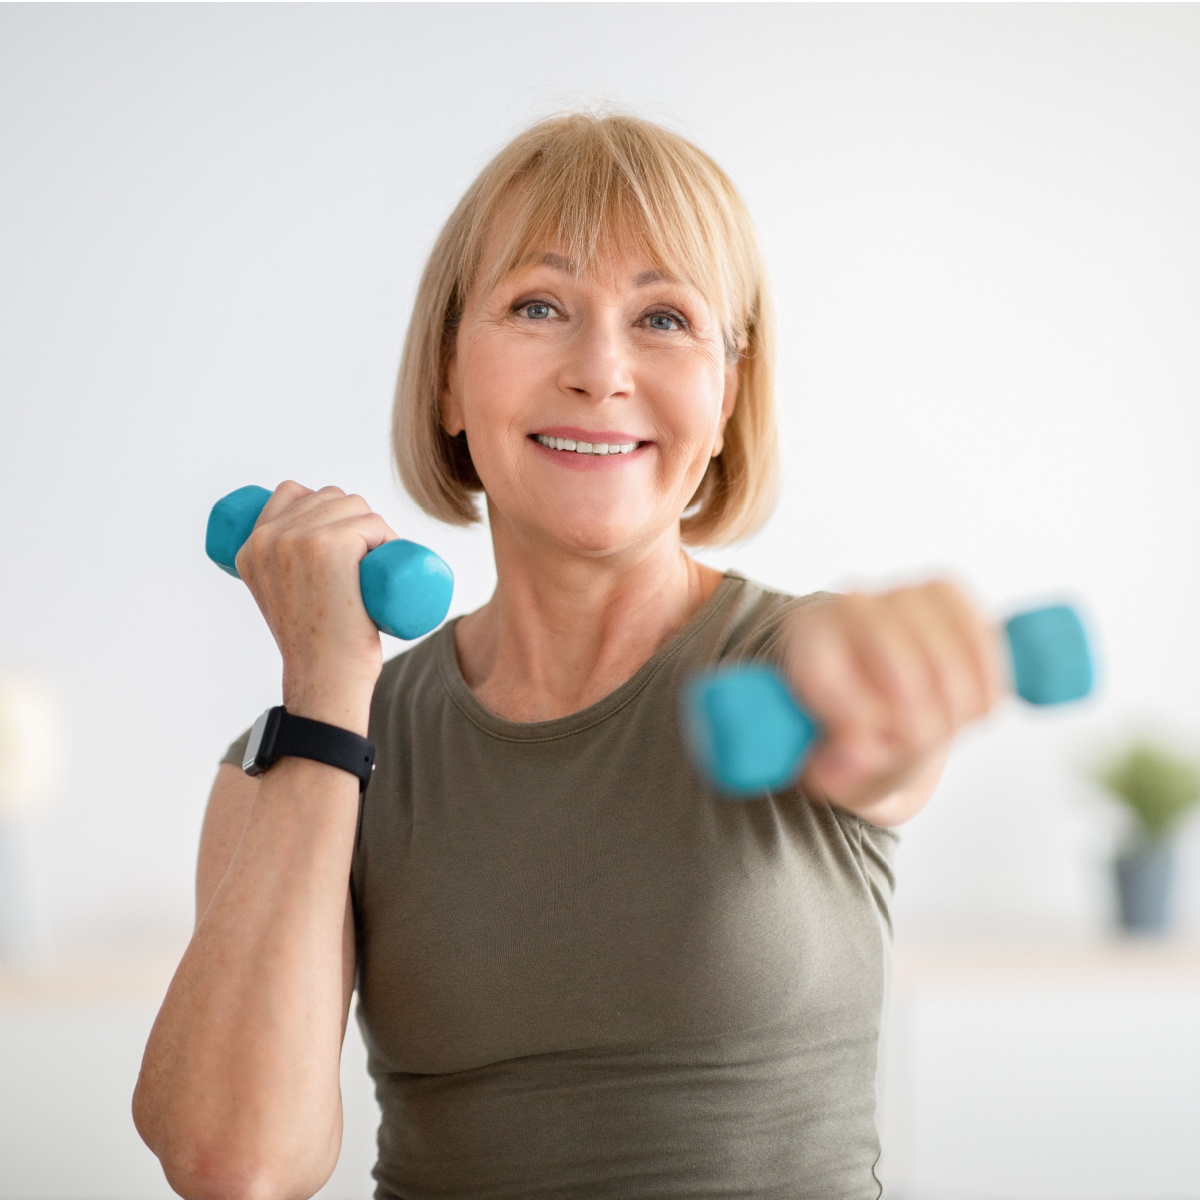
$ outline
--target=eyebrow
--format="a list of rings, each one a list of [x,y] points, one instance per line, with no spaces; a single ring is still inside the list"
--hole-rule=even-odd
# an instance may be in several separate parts
[[[571,275],[578,274],[576,265],[572,262],[564,257],[555,253],[545,253],[540,260],[540,264],[561,270]]]
[[[563,271],[573,276],[579,274],[575,263],[561,255],[550,252],[541,256],[540,264]],[[655,268],[638,273],[633,280],[633,285],[637,288],[648,286],[654,283],[666,281],[674,282],[674,277]]]

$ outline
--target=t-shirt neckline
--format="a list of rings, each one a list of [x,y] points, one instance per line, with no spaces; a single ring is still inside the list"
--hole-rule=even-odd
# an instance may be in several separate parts
[[[663,666],[672,657],[739,594],[748,581],[736,571],[726,571],[717,587],[685,625],[668,639],[630,678],[592,705],[563,717],[533,722],[517,722],[500,717],[484,706],[467,685],[457,659],[454,631],[460,617],[455,618],[438,631],[436,655],[440,675],[452,700],[466,718],[485,733],[503,740],[524,742],[552,740],[580,732],[609,718],[633,699]]]

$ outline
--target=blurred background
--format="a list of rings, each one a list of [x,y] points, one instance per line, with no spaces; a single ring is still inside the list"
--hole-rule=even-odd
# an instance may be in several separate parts
[[[679,5],[0,6],[0,946],[0,1200],[138,1200],[170,1194],[127,1114],[145,1035],[191,926],[193,864],[205,798],[223,747],[279,694],[277,653],[246,591],[203,557],[204,522],[213,500],[243,483],[333,483],[364,494],[402,535],[435,547],[457,574],[456,613],[484,602],[494,581],[487,533],[437,527],[398,490],[386,446],[391,391],[416,280],[438,228],[486,158],[529,121],[570,105],[617,104],[683,132],[727,168],[753,212],[774,280],[781,332],[779,386],[786,485],[772,523],[749,543],[703,557],[794,593],[952,572],[996,612],[1063,597],[1080,602],[1099,646],[1100,688],[1094,700],[1056,713],[1009,707],[960,741],[934,803],[903,832],[896,903],[896,977],[884,1083],[885,1180],[897,1200],[1197,1200],[1200,1133],[1200,827],[1184,813],[1169,833],[1176,868],[1168,921],[1161,933],[1121,933],[1112,861],[1138,842],[1133,817],[1091,777],[1141,731],[1188,763],[1200,738],[1200,7]],[[353,1023],[345,1054],[348,1135],[327,1200],[365,1200],[376,1116]]]

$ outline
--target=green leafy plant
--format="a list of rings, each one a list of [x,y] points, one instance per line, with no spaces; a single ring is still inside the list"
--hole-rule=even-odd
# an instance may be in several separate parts
[[[1200,764],[1144,737],[1133,740],[1118,754],[1093,771],[1096,781],[1131,811],[1144,838],[1151,841],[1164,841],[1188,811],[1200,801]]]

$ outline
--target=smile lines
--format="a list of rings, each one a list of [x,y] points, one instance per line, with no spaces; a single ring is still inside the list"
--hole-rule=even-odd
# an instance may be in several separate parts
[[[636,449],[638,442],[619,444],[593,443],[569,439],[549,437],[541,434],[535,434],[534,438],[542,445],[555,450],[594,455],[627,454]]]

